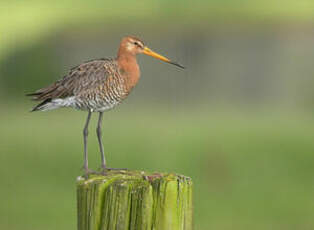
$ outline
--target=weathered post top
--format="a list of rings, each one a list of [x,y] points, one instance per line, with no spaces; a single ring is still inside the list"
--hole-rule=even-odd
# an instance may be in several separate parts
[[[140,171],[133,171],[115,170],[113,171],[108,171],[107,175],[91,175],[87,180],[83,177],[78,177],[77,182],[78,220],[78,230],[171,230],[192,230],[192,182],[190,178],[181,175],[169,173],[151,173]]]

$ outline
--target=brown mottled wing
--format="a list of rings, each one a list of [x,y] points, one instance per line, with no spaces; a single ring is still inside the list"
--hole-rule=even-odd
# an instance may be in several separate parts
[[[63,98],[73,96],[96,87],[106,82],[106,79],[116,71],[116,64],[115,60],[111,59],[102,59],[98,60],[95,60],[84,63],[76,67],[72,68],[68,75],[47,87],[40,89],[34,93],[28,94],[28,96],[33,96],[33,100],[44,100],[58,98]]]

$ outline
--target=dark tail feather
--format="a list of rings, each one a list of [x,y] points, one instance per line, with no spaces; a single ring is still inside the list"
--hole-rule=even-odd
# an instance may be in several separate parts
[[[47,99],[42,102],[34,107],[31,111],[32,112],[38,111],[42,110],[45,106],[46,104],[51,102],[51,98]],[[30,95],[28,96],[32,96],[34,95]]]
[[[31,100],[36,101],[40,100],[40,99],[42,95],[43,94],[39,92],[35,92],[33,93],[29,93],[24,95],[27,96],[32,97]]]
[[[56,88],[56,86],[54,85],[50,86],[49,86],[45,88],[40,89],[32,93],[29,93],[25,95],[27,96],[31,96],[33,97],[32,100],[39,101],[48,99],[54,96],[52,95],[51,95],[54,91]]]

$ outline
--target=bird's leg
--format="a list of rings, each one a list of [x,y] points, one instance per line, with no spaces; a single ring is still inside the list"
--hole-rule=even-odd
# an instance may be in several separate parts
[[[85,171],[85,176],[87,177],[89,172],[88,165],[88,160],[87,145],[88,129],[89,122],[91,117],[91,111],[89,111],[88,114],[86,122],[84,128],[83,132],[84,144],[84,165],[83,167]]]
[[[102,132],[101,128],[102,124],[103,112],[100,112],[99,115],[98,123],[96,131],[98,139],[100,151],[101,153],[101,167],[102,169],[106,169],[106,162],[104,152],[102,141]]]
[[[98,123],[96,131],[98,139],[100,151],[101,153],[101,159],[102,163],[101,166],[102,172],[105,176],[106,174],[106,170],[128,170],[124,168],[118,169],[120,168],[109,168],[106,166],[106,162],[104,152],[102,141],[102,132],[101,128],[102,124],[103,112],[100,112],[99,115]]]

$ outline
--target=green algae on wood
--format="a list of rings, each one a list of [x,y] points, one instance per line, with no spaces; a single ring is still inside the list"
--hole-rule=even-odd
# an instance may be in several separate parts
[[[90,175],[88,179],[82,177],[78,177],[77,182],[78,222],[78,230],[178,230],[192,230],[192,182],[190,178],[181,175],[165,173],[151,173],[140,171],[108,171],[107,176],[99,175]]]

